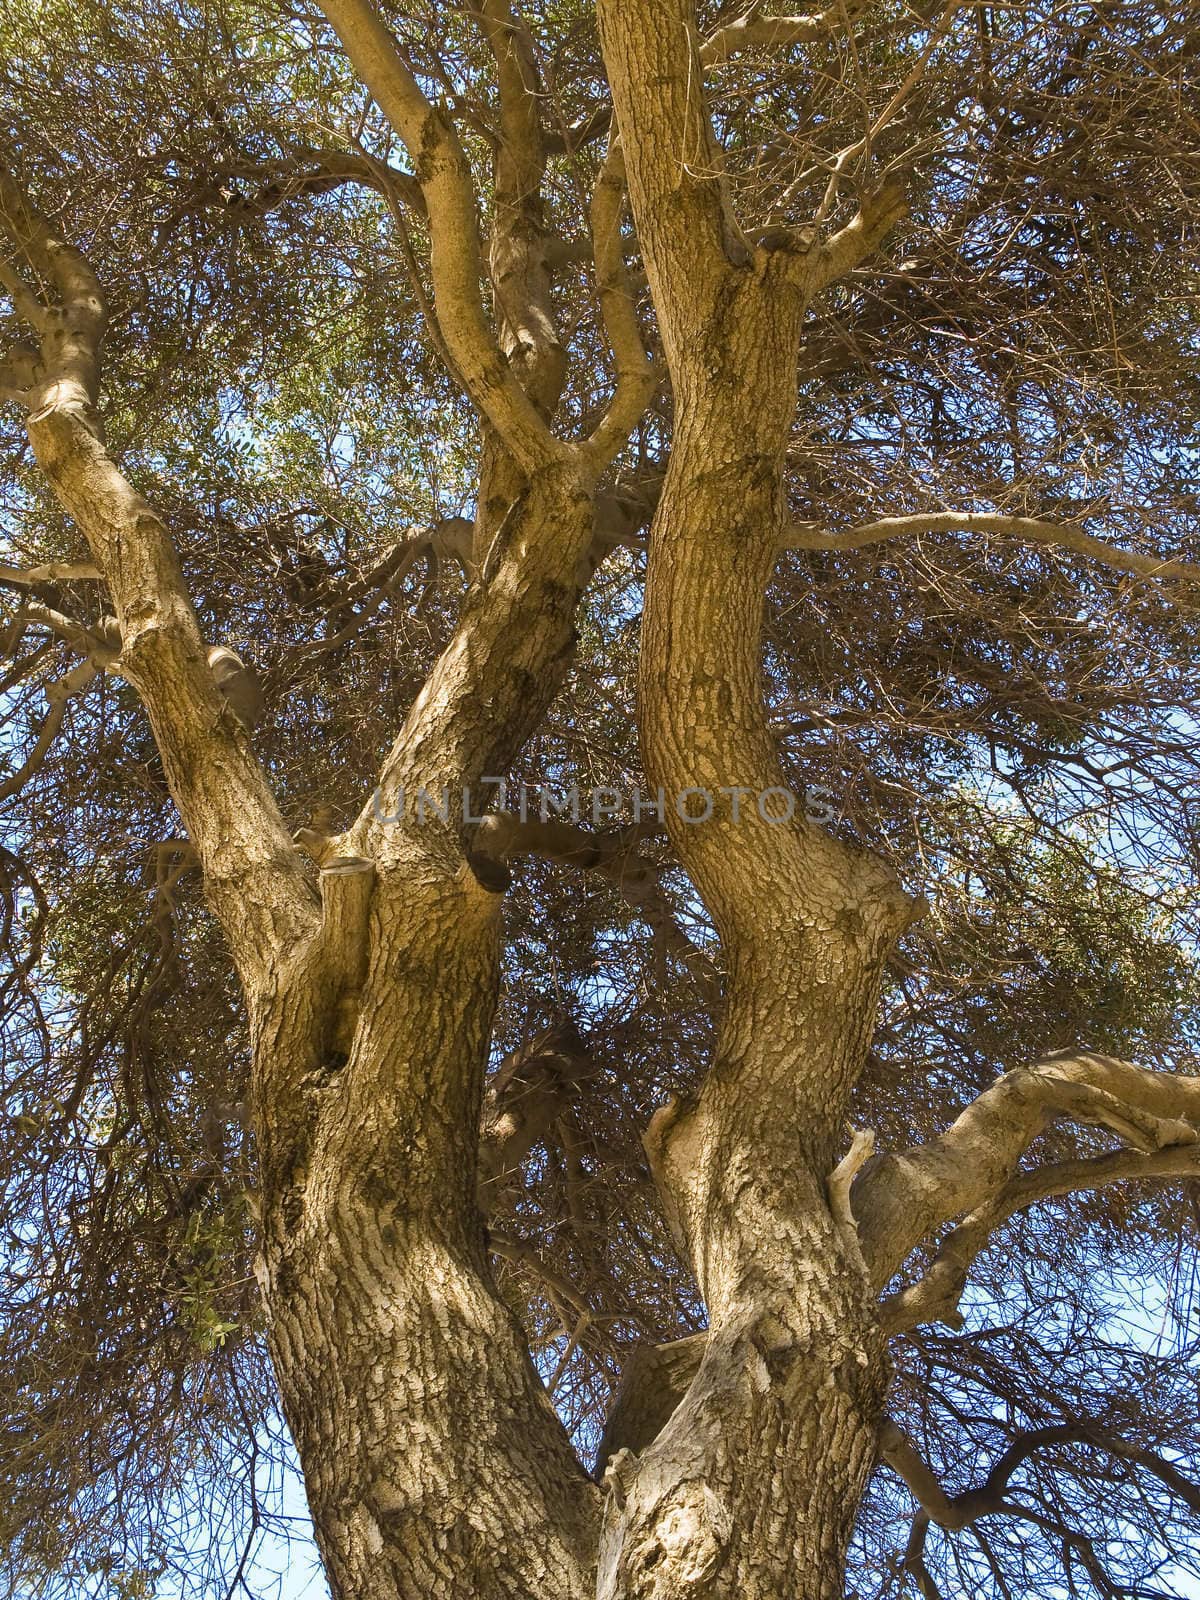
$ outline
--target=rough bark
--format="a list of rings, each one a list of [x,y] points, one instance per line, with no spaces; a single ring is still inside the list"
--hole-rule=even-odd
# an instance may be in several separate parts
[[[706,823],[686,824],[667,812],[675,846],[717,923],[729,961],[725,1011],[716,1056],[696,1103],[659,1112],[646,1141],[665,1204],[697,1272],[712,1328],[697,1378],[665,1429],[636,1464],[623,1462],[607,1506],[599,1592],[604,1595],[841,1595],[844,1548],[871,1462],[886,1384],[882,1347],[861,1256],[829,1210],[825,1190],[848,1095],[866,1059],[884,957],[908,907],[883,870],[806,825],[763,821],[755,797],[784,785],[759,708],[758,627],[776,509],[772,463],[745,460],[750,411],[727,406],[680,421],[672,468],[652,534],[641,695],[645,758],[651,780],[668,791],[746,789],[736,821],[732,794]],[[731,369],[753,373],[764,353],[740,340],[729,326]]]
[[[440,1595],[581,1597],[590,1591],[595,1542],[595,1491],[587,1481],[532,1365],[522,1332],[493,1291],[475,1186],[479,1113],[497,973],[497,902],[465,868],[454,880],[416,867],[384,871],[376,881],[370,912],[370,953],[350,1060],[318,1067],[298,1087],[305,1109],[300,1136],[264,1198],[262,1285],[271,1316],[269,1338],[288,1420],[300,1452],[316,1531],[334,1595],[359,1600]],[[297,1018],[296,998],[285,992],[259,1028],[259,1057],[293,1056]]]
[[[600,5],[601,27],[638,226],[672,375],[677,410],[672,455],[652,529],[643,629],[639,719],[647,775],[669,795],[666,820],[673,844],[716,923],[728,961],[727,999],[715,1059],[695,1102],[660,1111],[646,1136],[652,1167],[681,1246],[691,1255],[711,1324],[696,1378],[668,1423],[640,1457],[620,1453],[610,1466],[597,1593],[603,1596],[841,1597],[845,1546],[875,1452],[886,1384],[883,1344],[857,1240],[832,1215],[825,1191],[849,1094],[865,1060],[886,952],[911,913],[908,901],[878,862],[841,844],[803,819],[781,816],[786,788],[762,706],[760,636],[763,602],[782,522],[781,463],[794,405],[797,352],[809,299],[848,256],[843,235],[816,249],[750,248],[725,203],[718,153],[704,110],[693,6]],[[852,224],[864,250],[897,208],[889,199],[878,218]],[[715,801],[708,820],[686,822],[672,802],[691,789],[693,814]]]

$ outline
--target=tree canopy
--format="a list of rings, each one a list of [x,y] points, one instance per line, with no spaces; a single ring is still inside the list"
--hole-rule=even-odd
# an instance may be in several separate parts
[[[0,11],[1,217],[13,246],[0,262],[0,387],[18,400],[47,270],[29,243],[33,215],[84,256],[108,300],[101,390],[106,450],[169,530],[204,641],[234,649],[262,689],[251,746],[288,829],[316,856],[372,804],[397,805],[388,754],[443,654],[492,586],[523,479],[504,453],[548,420],[556,439],[594,443],[600,471],[568,671],[536,725],[498,746],[507,783],[585,796],[579,816],[525,837],[504,820],[481,881],[504,889],[502,964],[479,1143],[479,1197],[495,1279],[580,1454],[591,1469],[631,1350],[703,1333],[706,1306],[642,1145],[655,1108],[696,1094],[713,1056],[731,954],[669,833],[629,803],[652,792],[636,715],[648,543],[688,401],[671,277],[624,190],[639,132],[609,89],[620,52],[588,3],[377,6],[415,88],[455,137],[462,164],[414,151],[379,85],[347,53],[336,7],[252,0],[7,0]],[[832,252],[803,327],[781,476],[785,515],[764,599],[760,689],[780,770],[831,837],[869,850],[925,902],[892,951],[842,1139],[869,1128],[881,1153],[930,1145],[967,1105],[1054,1052],[1089,1052],[1177,1074],[1200,1073],[1197,886],[1200,318],[1196,279],[1200,176],[1195,20],[1154,0],[843,5],[784,19],[753,5],[700,5],[695,40],[713,142],[670,155],[721,192],[739,231],[724,247],[747,273]],[[255,1273],[262,1177],[250,1101],[255,1031],[142,695],[122,669],[108,588],[12,403],[0,415],[3,1037],[0,1538],[13,1593],[136,1596],[231,1593],[273,1508],[267,1463],[289,1461]],[[892,1439],[859,1511],[847,1582],[856,1595],[1167,1595],[1200,1578],[1194,1144],[1122,1136],[1111,1118],[1060,1109],[1031,1126],[1003,1189],[915,1237],[893,1269]],[[463,365],[475,309],[532,421],[496,377]],[[483,245],[447,269],[437,251],[477,211]],[[941,1300],[905,1308],[948,1264],[960,1274]],[[489,383],[508,408],[509,436],[480,407]],[[878,236],[851,257],[855,226]]]

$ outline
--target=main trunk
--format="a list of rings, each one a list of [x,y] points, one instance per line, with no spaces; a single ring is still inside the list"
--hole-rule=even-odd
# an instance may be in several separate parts
[[[533,1368],[522,1333],[493,1290],[475,1195],[476,1129],[496,978],[495,900],[465,870],[457,880],[388,876],[376,888],[371,919],[371,956],[352,1059],[315,1070],[305,1088],[310,1114],[303,1137],[277,1166],[267,1151],[262,1278],[270,1313],[270,1344],[287,1417],[301,1457],[317,1537],[335,1600],[420,1600],[430,1597],[578,1600],[592,1592],[596,1500]],[[287,1048],[291,1029],[285,1016],[263,1024],[260,1049]]]
[[[504,514],[491,554],[464,607],[464,619],[419,696],[384,767],[379,795],[323,862],[321,933],[252,1003],[263,1207],[262,1281],[273,1360],[335,1600],[425,1600],[428,1596],[576,1600],[592,1594],[599,1501],[535,1372],[522,1331],[493,1289],[476,1189],[481,1102],[497,989],[501,899],[475,877],[459,809],[464,785],[475,806],[488,797],[481,775],[504,771],[543,715],[568,668],[579,576],[591,536],[591,500],[567,475],[533,482]],[[448,796],[449,818],[418,803],[420,788]]]
[[[887,1374],[879,1336],[856,1269],[830,1225],[819,1188],[802,1172],[793,1176],[797,1211],[786,1238],[795,1283],[786,1292],[751,1271],[735,1286],[735,1297],[715,1320],[698,1373],[665,1429],[643,1454],[616,1458],[600,1544],[600,1600],[725,1600],[844,1600],[845,1554],[861,1495],[874,1459]]]
[[[774,294],[748,272],[713,301],[711,323],[696,337],[709,354],[702,378],[687,369],[677,377],[677,420],[670,468],[652,534],[643,637],[640,720],[648,777],[673,797],[689,787],[714,798],[711,818],[689,824],[670,803],[666,819],[678,852],[716,922],[729,963],[727,992],[716,1057],[697,1097],[657,1114],[646,1146],[681,1248],[691,1257],[709,1313],[710,1333],[698,1372],[663,1432],[639,1455],[619,1456],[610,1474],[597,1592],[605,1600],[733,1600],[843,1600],[845,1550],[875,1452],[887,1381],[884,1348],[856,1235],[831,1215],[825,1186],[844,1134],[846,1108],[872,1035],[884,959],[910,908],[883,863],[805,821],[801,800],[787,821],[786,785],[762,707],[761,616],[781,516],[780,459],[793,404],[794,356],[803,301],[783,284]]]

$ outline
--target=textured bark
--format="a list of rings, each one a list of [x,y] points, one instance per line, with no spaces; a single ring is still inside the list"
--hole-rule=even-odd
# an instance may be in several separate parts
[[[448,102],[432,103],[370,0],[321,0],[363,83],[406,147],[412,175],[331,156],[306,180],[316,192],[355,177],[421,213],[431,244],[430,334],[481,417],[481,476],[469,548],[458,525],[453,549],[470,581],[459,622],[383,761],[377,790],[341,837],[308,832],[320,879],[295,848],[245,734],[257,707],[239,659],[202,640],[168,529],[108,455],[98,414],[104,299],[93,272],[0,172],[0,218],[23,263],[8,296],[39,342],[4,363],[2,392],[27,402],[29,436],[50,485],[85,535],[93,561],[60,570],[103,577],[117,613],[116,635],[100,642],[141,696],[211,904],[226,931],[249,1005],[262,1210],[260,1274],[272,1354],[335,1600],[441,1596],[546,1600],[843,1600],[845,1552],[863,1487],[881,1448],[946,1527],[985,1513],[1000,1490],[950,1499],[885,1417],[888,1331],[953,1312],[970,1264],[996,1224],[1033,1199],[1122,1178],[1197,1172],[1200,1087],[1090,1055],[1044,1062],[985,1093],[939,1141],[873,1162],[851,1186],[865,1137],[837,1169],[849,1099],[868,1054],[885,958],[914,909],[881,862],[794,815],[762,702],[763,596],[780,547],[840,551],[929,527],[984,531],[1067,548],[1143,576],[1195,581],[1195,567],[1112,550],[1072,525],[953,511],[886,518],[833,537],[787,521],[781,468],[795,408],[797,362],[812,299],[871,252],[903,210],[899,194],[863,186],[860,212],[840,231],[821,237],[837,183],[810,226],[746,237],[732,211],[703,95],[704,70],[745,47],[825,38],[859,11],[856,2],[807,17],[736,17],[700,44],[692,0],[599,0],[601,30],[618,126],[596,184],[590,215],[596,292],[617,381],[591,437],[570,443],[551,431],[566,373],[552,278],[569,254],[545,231],[546,149],[534,44],[509,0],[483,0],[472,18],[492,56],[499,93],[491,233],[482,245],[472,175]],[[509,858],[534,852],[605,875],[683,955],[694,955],[626,838],[496,816],[481,828],[458,814],[459,795],[506,771],[545,716],[571,663],[575,606],[597,558],[629,537],[654,500],[642,642],[639,720],[647,778],[666,793],[670,842],[717,925],[728,970],[717,1049],[699,1093],[656,1114],[645,1143],[664,1208],[707,1302],[709,1333],[631,1359],[601,1452],[603,1491],[581,1469],[489,1270],[484,1216],[499,1181],[547,1131],[588,1065],[564,1029],[507,1065],[483,1101],[499,966],[501,897]],[[644,352],[621,239],[627,185],[674,389],[670,464],[661,488],[629,497],[595,492],[660,379]],[[1101,1125],[1136,1147],[1031,1173],[1018,1166],[1034,1137],[1057,1115]],[[916,1245],[959,1217],[925,1279],[878,1307],[875,1294]],[[413,815],[417,790],[448,792],[450,816]],[[416,542],[367,576],[377,585],[417,555]],[[494,298],[490,320],[479,288],[486,263]]]
[[[651,534],[641,659],[640,724],[647,775],[673,799],[690,788],[715,797],[712,817],[689,824],[668,804],[671,840],[716,923],[728,961],[726,1004],[715,1059],[695,1101],[660,1111],[646,1136],[652,1167],[681,1246],[690,1254],[708,1310],[711,1329],[695,1379],[663,1430],[639,1457],[619,1454],[609,1468],[597,1594],[608,1600],[673,1596],[842,1597],[843,1562],[857,1504],[875,1456],[886,1385],[883,1343],[857,1238],[834,1218],[825,1193],[850,1092],[866,1058],[885,957],[911,908],[882,864],[781,811],[785,786],[761,701],[762,604],[782,524],[781,460],[794,408],[797,352],[808,302],[845,256],[843,236],[818,249],[751,249],[730,214],[703,102],[693,7],[612,4],[599,11],[636,217],[672,374],[677,412],[671,459]],[[858,219],[857,242],[867,249],[879,225]]]
[[[544,714],[569,664],[578,570],[592,534],[592,501],[571,475],[550,468],[532,479],[383,767],[379,794],[336,847],[375,864],[358,972],[345,951],[356,937],[328,893],[337,857],[324,863],[325,929],[260,1000],[254,1026],[264,1221],[262,1280],[284,1408],[300,1452],[318,1540],[336,1597],[584,1595],[592,1590],[597,1499],[533,1368],[523,1334],[492,1288],[477,1188],[483,1081],[496,995],[501,897],[485,888],[468,864],[461,817],[452,806],[448,822],[400,805],[401,793],[476,785],[488,772],[502,772]]]
[[[475,1186],[478,1119],[496,979],[496,902],[465,869],[454,881],[417,870],[385,872],[376,884],[370,916],[370,956],[351,1057],[310,1073],[299,1089],[307,1111],[298,1143],[269,1151],[270,1189],[264,1192],[263,1291],[271,1312],[270,1341],[287,1417],[300,1452],[316,1531],[334,1595],[347,1600],[444,1595],[581,1597],[591,1591],[596,1499],[531,1363],[523,1333],[493,1292]],[[302,1019],[295,995],[285,992],[259,1023],[258,1052],[266,1072],[275,1054],[293,1052],[298,1019],[307,1037],[317,1019]]]
[[[887,1379],[871,1296],[857,1245],[833,1219],[824,1194],[849,1093],[862,1067],[873,1026],[883,959],[908,910],[883,870],[810,827],[765,822],[749,798],[735,821],[732,797],[707,824],[672,823],[674,843],[716,920],[729,958],[727,1001],[716,1058],[696,1103],[660,1112],[647,1139],[660,1190],[697,1271],[713,1329],[696,1382],[664,1431],[609,1503],[601,1594],[841,1595],[844,1547],[873,1456]],[[648,772],[669,791],[741,785],[757,793],[783,784],[759,708],[758,622],[775,507],[772,462],[744,458],[753,425],[748,410],[698,415],[693,456],[683,426],[653,536],[645,625],[642,721]],[[763,356],[729,328],[731,360],[752,386]]]

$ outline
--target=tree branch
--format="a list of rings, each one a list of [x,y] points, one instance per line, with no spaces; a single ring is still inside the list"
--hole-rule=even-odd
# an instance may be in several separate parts
[[[833,283],[844,277],[876,251],[893,228],[908,212],[903,186],[891,182],[864,199],[852,220],[807,256],[800,258],[802,275],[808,297],[813,298]]]
[[[705,103],[693,0],[601,0],[598,9],[602,48],[609,75],[624,149],[638,156],[628,164],[631,196],[668,351],[682,321],[694,324],[705,315],[724,284],[731,263],[745,264],[750,253],[733,217],[723,176],[722,158]]]
[[[766,17],[759,15],[756,7],[751,6],[744,15],[720,27],[704,41],[699,53],[700,62],[705,68],[721,65],[743,50],[783,48],[824,39],[849,25],[865,8],[865,0],[852,0],[852,3],[809,15]]]
[[[503,358],[484,314],[480,291],[482,268],[475,198],[468,162],[448,117],[427,100],[389,32],[368,0],[322,0],[322,10],[337,32],[357,72],[404,143],[424,197],[430,228],[432,277],[438,321],[449,350],[471,398],[527,472],[563,456],[567,448],[556,441]]]
[[[12,176],[0,167],[0,226],[38,273],[47,296],[56,295],[41,320],[36,382],[29,394],[27,427],[36,458],[58,499],[85,535],[96,567],[104,576],[117,611],[122,673],[134,684],[147,710],[172,794],[204,867],[206,888],[251,994],[255,993],[281,941],[308,936],[316,920],[312,896],[266,780],[214,681],[174,547],[163,520],[129,483],[105,449],[97,410],[100,355],[108,310],[98,278],[80,252],[62,240]]]
[[[511,1053],[488,1083],[481,1118],[478,1184],[480,1208],[485,1218],[493,1212],[506,1178],[519,1168],[535,1144],[544,1139],[586,1079],[595,1073],[594,1063],[574,1024],[566,1021],[544,1031],[525,1046]]]
[[[231,178],[260,184],[253,193],[245,195],[222,188],[204,190],[197,198],[201,204],[217,204],[234,213],[266,215],[297,195],[324,195],[348,184],[361,185],[382,194],[388,191],[419,215],[425,215],[425,199],[419,182],[410,174],[358,152],[314,149],[302,146],[295,150],[290,160],[259,165],[239,164],[230,173]],[[309,170],[298,170],[297,164],[307,163]]]
[[[1001,514],[944,511],[886,517],[840,534],[825,534],[815,524],[797,523],[784,528],[779,548],[832,553],[851,551],[904,535],[944,532],[963,532],[1015,537],[1028,543],[1067,549],[1096,559],[1111,568],[1143,576],[1200,583],[1200,564],[1131,553],[1086,533],[1078,523],[1057,523],[1030,517]]]
[[[25,569],[0,565],[0,583],[26,588],[45,583],[102,580],[103,574],[93,562],[49,562]]]
[[[630,277],[625,265],[621,223],[626,187],[626,172],[619,136],[612,137],[593,192],[590,221],[598,294],[605,327],[616,368],[616,387],[610,406],[584,448],[597,475],[622,448],[649,403],[662,374],[660,366],[647,355],[636,313]]]
[[[1200,1177],[1200,1145],[1184,1144],[1150,1152],[1122,1149],[1094,1158],[1053,1164],[1013,1179],[991,1202],[968,1214],[943,1240],[929,1268],[919,1280],[881,1301],[880,1318],[889,1335],[899,1334],[930,1321],[941,1321],[954,1328],[962,1325],[958,1307],[971,1268],[997,1229],[1015,1214],[1043,1200],[1107,1186],[1116,1182]]]
[[[548,241],[542,199],[546,157],[541,124],[541,91],[529,31],[508,0],[483,0],[477,16],[496,65],[500,110],[500,136],[495,145],[493,216],[488,258],[497,303],[501,347],[541,416],[549,417],[557,405],[565,378],[567,357],[556,324],[547,253]]]
[[[47,628],[55,636],[64,641],[90,661],[97,670],[107,671],[115,668],[120,656],[120,636],[114,619],[110,617],[102,620],[95,630],[88,628],[54,608],[28,600],[21,608],[27,623]]]
[[[710,960],[680,927],[651,864],[633,856],[646,830],[638,825],[597,833],[558,819],[520,819],[508,813],[492,813],[478,826],[470,859],[480,879],[498,890],[508,887],[507,861],[514,856],[530,855],[593,872],[613,885],[627,902],[642,915],[663,951],[687,966],[713,1008],[719,1003],[719,985]]]
[[[1200,1165],[1200,1078],[1154,1072],[1098,1054],[1065,1052],[1007,1074],[965,1109],[947,1132],[930,1143],[876,1159],[862,1174],[855,1187],[854,1202],[863,1252],[875,1284],[885,1283],[919,1242],[957,1215],[972,1213],[944,1244],[929,1285],[893,1298],[886,1313],[891,1329],[925,1319],[929,1305],[945,1305],[950,1288],[962,1277],[998,1220],[1045,1194],[1067,1192],[1058,1186],[1070,1177],[1111,1181],[1123,1176],[1158,1175],[1153,1165],[1193,1173]],[[1140,1163],[1129,1150],[1099,1167],[1086,1162],[1019,1178],[1016,1168],[1025,1150],[1050,1122],[1061,1116],[1110,1129],[1142,1152]]]
[[[831,1211],[836,1221],[849,1234],[857,1238],[857,1228],[851,1204],[851,1189],[856,1175],[874,1152],[875,1136],[873,1130],[859,1130],[854,1132],[850,1148],[834,1169],[827,1180],[827,1192]]]
[[[47,698],[51,706],[43,721],[34,744],[17,772],[0,783],[0,801],[6,800],[18,793],[42,765],[61,727],[69,699],[85,687],[95,675],[96,669],[89,663],[84,663],[47,687]]]
[[[1006,1498],[1013,1475],[1038,1450],[1082,1443],[1148,1469],[1193,1511],[1200,1510],[1200,1490],[1171,1464],[1153,1452],[1133,1444],[1106,1429],[1086,1421],[1050,1425],[1020,1432],[994,1463],[982,1485],[953,1497],[947,1496],[941,1484],[904,1433],[891,1419],[886,1419],[881,1430],[880,1449],[882,1459],[900,1476],[929,1519],[947,1530],[958,1531],[984,1516],[1014,1510]]]

